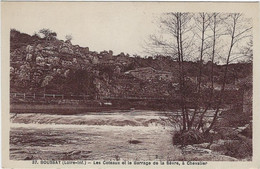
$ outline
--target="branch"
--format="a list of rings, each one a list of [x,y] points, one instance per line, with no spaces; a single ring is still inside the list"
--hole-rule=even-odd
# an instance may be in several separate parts
[[[239,41],[245,38],[253,36],[251,35],[246,35],[244,36],[243,36],[235,40],[234,39],[233,45],[237,43]]]

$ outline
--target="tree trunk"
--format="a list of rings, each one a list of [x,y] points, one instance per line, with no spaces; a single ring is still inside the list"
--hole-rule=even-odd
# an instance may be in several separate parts
[[[235,34],[236,28],[237,19],[237,14],[235,14],[233,20],[233,26],[232,30],[231,41],[229,50],[228,55],[226,61],[226,65],[224,75],[222,87],[219,100],[217,105],[217,109],[216,110],[212,121],[210,125],[206,131],[205,130],[205,134],[208,134],[209,132],[213,127],[216,122],[219,111],[221,105],[223,100],[223,96],[225,89],[226,81],[228,70],[229,62],[232,50],[234,43]]]

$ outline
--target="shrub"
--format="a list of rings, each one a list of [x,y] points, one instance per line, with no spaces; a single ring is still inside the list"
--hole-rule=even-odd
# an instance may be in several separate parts
[[[232,108],[234,109],[227,110],[222,112],[221,115],[222,118],[220,122],[219,120],[219,125],[225,127],[235,127],[244,126],[244,125],[249,123],[252,119],[250,115],[248,113],[244,113],[239,110],[239,108]]]
[[[198,144],[203,142],[204,141],[204,137],[202,133],[200,131],[196,130],[191,130],[187,131],[182,132],[184,131],[182,131],[176,132],[173,137],[173,144],[176,145],[180,145],[184,146],[190,144]]]
[[[247,139],[245,140],[241,140],[237,143],[226,142],[224,145],[227,151],[225,154],[225,155],[230,156],[237,158],[243,159],[241,158],[247,158],[252,156],[252,141],[251,139]]]
[[[219,139],[235,140],[239,139],[237,138],[238,132],[232,128],[228,127],[218,127],[220,128],[216,128],[215,130],[218,134],[219,135]]]

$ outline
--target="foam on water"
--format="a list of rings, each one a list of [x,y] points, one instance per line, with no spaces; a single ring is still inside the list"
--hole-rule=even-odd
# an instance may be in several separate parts
[[[70,115],[57,115],[32,113],[24,114],[11,114],[11,122],[13,123],[28,124],[51,124],[78,125],[86,125],[91,126],[95,125],[100,126],[144,126],[148,127],[153,126],[166,126],[165,121],[161,120],[166,118],[157,113],[148,111],[147,112],[137,113],[138,112],[132,113],[121,113],[121,114],[117,112],[113,113],[98,113],[92,114]]]
[[[99,160],[103,159],[107,160],[120,158],[127,160],[153,160],[158,157],[167,160],[171,155],[182,154],[172,146],[172,132],[173,128],[169,127],[165,124],[161,113],[150,111],[136,112],[123,112],[95,113],[75,115],[59,115],[31,113],[25,114],[11,114],[10,150],[10,159],[14,160],[35,159],[76,160],[74,159]],[[131,143],[131,140],[138,141],[138,144]]]
[[[148,130],[164,130],[166,129],[171,130],[172,128],[167,126],[163,126],[157,125],[152,124],[148,126],[128,126],[130,125],[120,126],[102,125],[77,125],[59,124],[45,124],[31,123],[27,124],[23,123],[11,123],[10,126],[12,128],[19,128],[38,129],[54,129],[54,128],[58,130],[59,129],[83,129],[90,128],[100,130],[125,130],[129,129],[134,130],[143,130],[141,131]]]

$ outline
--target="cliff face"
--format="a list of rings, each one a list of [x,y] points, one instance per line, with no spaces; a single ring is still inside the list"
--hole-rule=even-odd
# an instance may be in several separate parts
[[[11,30],[10,43],[10,64],[11,92],[38,93],[53,93],[84,94],[92,96],[90,97],[125,96],[144,96],[157,97],[174,96],[178,90],[178,64],[169,58],[160,56],[144,58],[136,57],[131,57],[122,53],[118,55],[113,55],[113,51],[103,51],[99,53],[94,51],[90,51],[88,47],[81,47],[77,45],[73,45],[70,41],[59,40],[55,38],[51,39],[44,39],[36,35],[32,36],[25,34],[15,30]],[[230,74],[230,85],[235,84],[235,80],[242,79],[251,73],[251,64],[236,64],[231,66],[232,70]],[[196,83],[196,74],[198,67],[198,63],[186,62],[185,67],[186,74],[190,77],[191,83]],[[215,76],[216,82],[220,81],[224,66],[215,65]],[[206,63],[203,72],[203,79],[205,84],[210,80],[208,72],[210,65]]]
[[[98,53],[94,51],[89,51],[89,47],[81,47],[77,45],[72,45],[70,41],[64,41],[56,39],[47,40],[36,36],[30,36],[11,29],[11,48],[10,52],[11,80],[11,92],[40,93],[60,93],[83,94],[94,96],[103,96],[142,95],[153,95],[157,93],[165,95],[169,95],[169,82],[158,77],[154,77],[149,80],[158,81],[157,84],[150,88],[150,84],[145,82],[141,79],[130,75],[125,74],[126,71],[135,69],[143,66],[147,67],[147,65],[143,65],[127,55],[123,53],[114,56],[112,51],[105,51]],[[162,85],[165,90],[158,89],[162,87]],[[148,74],[144,74],[146,77]]]

